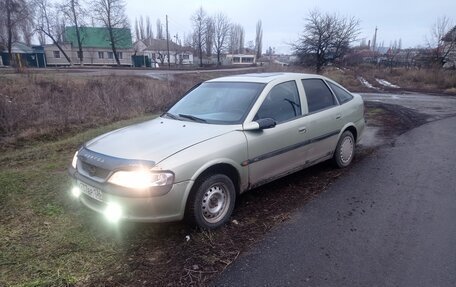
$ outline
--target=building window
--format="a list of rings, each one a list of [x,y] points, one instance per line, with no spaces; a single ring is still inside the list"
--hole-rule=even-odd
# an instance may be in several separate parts
[[[253,57],[242,57],[244,58],[240,58],[242,59],[242,63],[253,63]]]
[[[189,60],[190,56],[187,54],[183,54],[182,57],[184,60]]]
[[[99,51],[98,53],[98,57],[99,59],[103,59],[104,57],[104,52],[103,51]]]
[[[123,59],[123,53],[121,52],[117,52],[118,59]]]
[[[114,57],[113,52],[107,52],[107,55],[108,59],[113,59]]]
[[[233,63],[240,63],[240,57],[233,57]]]
[[[60,58],[60,51],[53,51],[53,54],[54,58]]]
[[[83,56],[83,52],[79,51],[77,51],[77,56],[80,60]]]

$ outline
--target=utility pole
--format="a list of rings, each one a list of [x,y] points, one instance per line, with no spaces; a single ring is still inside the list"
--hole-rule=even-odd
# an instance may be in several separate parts
[[[170,68],[170,56],[169,43],[169,39],[168,22],[168,15],[166,15],[166,30],[167,46],[167,51],[168,65],[169,70]]]

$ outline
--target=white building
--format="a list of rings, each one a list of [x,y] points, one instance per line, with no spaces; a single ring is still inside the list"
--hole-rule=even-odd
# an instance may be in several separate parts
[[[135,55],[146,56],[154,63],[158,63],[160,65],[168,65],[168,50],[167,41],[159,39],[147,39],[145,40],[139,40],[133,44],[135,53]],[[193,52],[190,47],[183,47],[171,41],[169,43],[169,63],[172,65],[191,65],[194,63]]]
[[[225,61],[227,64],[240,65],[251,65],[256,63],[256,56],[252,54],[227,54],[226,57]]]

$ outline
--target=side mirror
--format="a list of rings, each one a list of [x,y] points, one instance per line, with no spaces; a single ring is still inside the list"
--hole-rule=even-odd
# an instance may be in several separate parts
[[[265,119],[260,119],[249,123],[244,125],[242,129],[240,130],[247,131],[260,131],[260,130],[272,128],[276,126],[276,122],[274,119],[270,118],[263,118]]]
[[[265,118],[255,121],[258,123],[259,127],[260,130],[265,129],[274,128],[276,125],[276,121],[274,119],[270,118]]]

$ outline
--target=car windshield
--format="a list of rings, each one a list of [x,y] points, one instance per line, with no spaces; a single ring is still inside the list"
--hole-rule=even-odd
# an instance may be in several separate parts
[[[164,115],[170,118],[182,120],[208,123],[213,124],[237,124],[241,123],[265,85],[260,83],[234,82],[207,82],[202,84],[190,92],[170,109]]]

